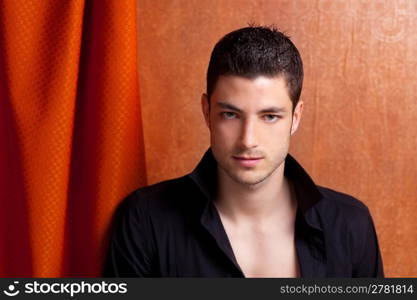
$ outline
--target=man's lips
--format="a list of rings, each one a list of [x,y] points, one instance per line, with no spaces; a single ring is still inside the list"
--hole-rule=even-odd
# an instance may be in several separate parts
[[[247,157],[237,156],[233,156],[234,159],[241,165],[247,167],[252,167],[259,163],[263,158],[261,157]]]
[[[234,156],[232,157],[236,159],[247,160],[253,160],[262,159],[262,157],[246,157]]]

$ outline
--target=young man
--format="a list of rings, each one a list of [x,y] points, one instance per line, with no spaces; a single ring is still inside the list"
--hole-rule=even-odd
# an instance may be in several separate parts
[[[304,104],[299,100],[303,81],[302,61],[298,51],[289,38],[274,28],[262,27],[247,27],[229,33],[217,43],[212,53],[207,74],[207,93],[202,95],[201,103],[206,123],[210,130],[211,146],[193,172],[183,177],[163,182],[137,190],[124,200],[119,209],[104,272],[104,276],[141,277],[383,277],[383,268],[374,225],[367,207],[361,202],[348,195],[315,185],[310,177],[288,152],[290,139],[299,126]]]

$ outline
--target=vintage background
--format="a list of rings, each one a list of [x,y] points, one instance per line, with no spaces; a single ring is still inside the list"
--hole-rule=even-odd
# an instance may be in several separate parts
[[[370,209],[376,225],[387,276],[398,277],[417,276],[417,126],[417,1],[411,0],[349,0],[256,0],[197,0],[193,1],[169,0],[139,0],[137,4],[138,12],[139,72],[148,184],[190,172],[209,145],[209,136],[201,115],[200,96],[205,88],[205,74],[211,49],[221,36],[250,22],[276,25],[290,36],[300,51],[305,64],[305,79],[302,98],[305,102],[305,110],[300,129],[293,140],[291,151],[319,184],[351,194],[363,201]]]
[[[67,1],[45,0],[0,0],[0,277],[92,277],[100,275],[114,209],[126,195],[139,187],[182,175],[192,170],[209,145],[209,133],[204,124],[200,106],[200,97],[205,88],[205,74],[212,47],[224,34],[253,22],[260,24],[274,24],[291,36],[301,53],[305,64],[305,80],[302,98],[305,102],[305,110],[300,129],[292,140],[291,152],[319,184],[354,195],[368,205],[375,221],[387,277],[417,277],[417,126],[417,0],[75,0]]]

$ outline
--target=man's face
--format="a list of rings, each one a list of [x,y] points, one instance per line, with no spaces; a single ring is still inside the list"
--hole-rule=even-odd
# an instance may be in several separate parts
[[[261,76],[251,79],[235,76],[220,76],[208,104],[207,94],[202,96],[202,106],[206,122],[210,130],[212,151],[220,169],[236,182],[245,185],[255,185],[269,178],[281,166],[284,161],[289,149],[290,137],[297,129],[301,116],[303,105],[302,100],[298,103],[293,115],[291,101],[287,89],[285,79],[281,77],[268,78]]]

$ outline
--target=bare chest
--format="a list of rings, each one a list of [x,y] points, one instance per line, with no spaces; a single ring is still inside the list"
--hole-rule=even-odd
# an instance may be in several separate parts
[[[294,239],[293,233],[265,232],[264,233],[254,232],[240,233],[236,234],[229,230],[228,236],[236,259],[246,278],[247,277],[300,277],[300,272],[298,259]]]

